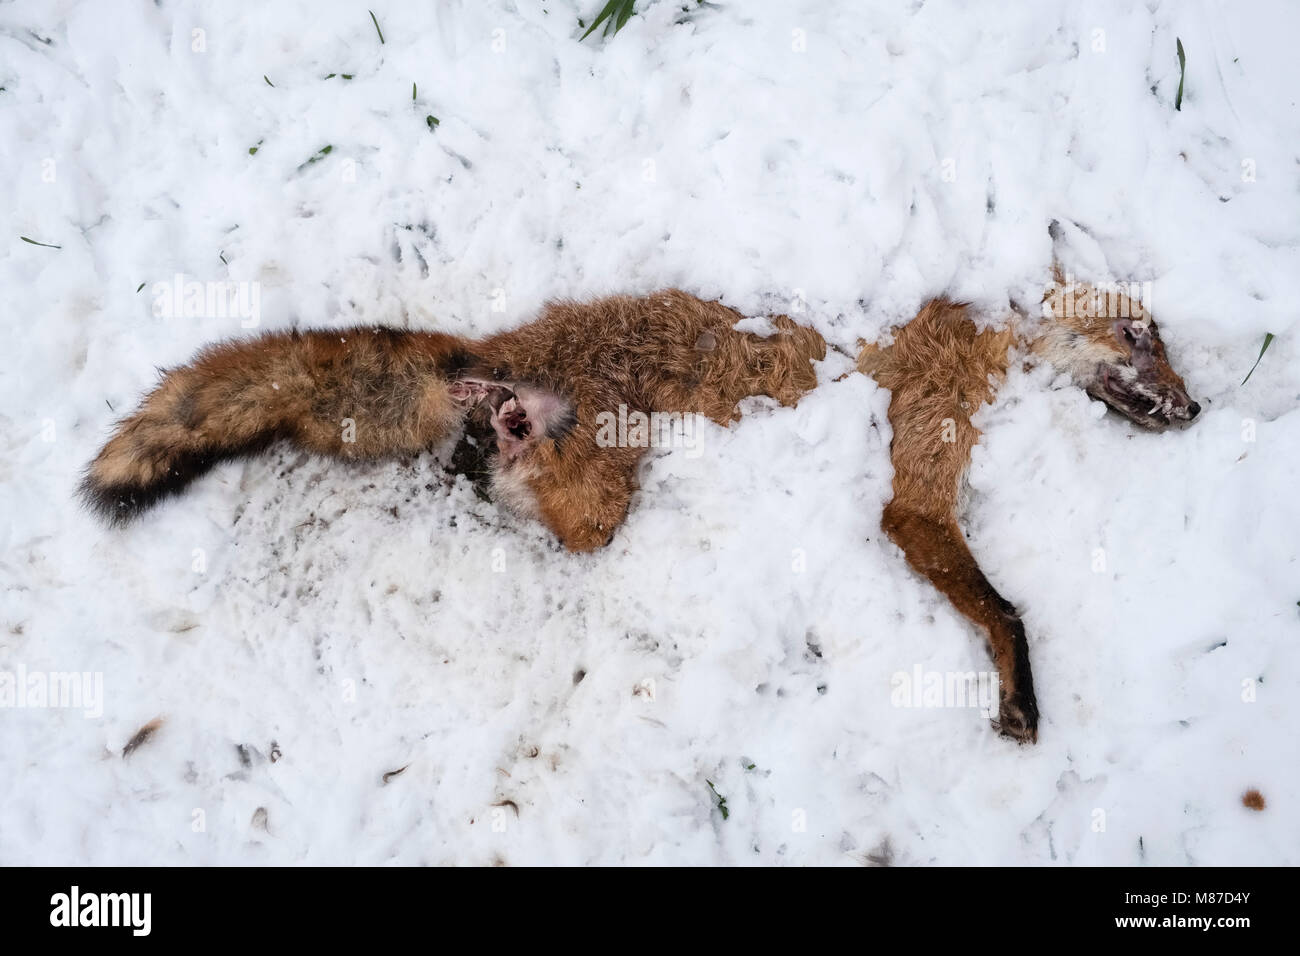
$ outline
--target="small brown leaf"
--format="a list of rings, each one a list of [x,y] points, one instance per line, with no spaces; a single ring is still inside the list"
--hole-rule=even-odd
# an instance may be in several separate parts
[[[136,732],[123,748],[122,753],[123,758],[129,757],[132,753],[149,740],[161,726],[163,722],[162,717],[156,717],[145,724]]]

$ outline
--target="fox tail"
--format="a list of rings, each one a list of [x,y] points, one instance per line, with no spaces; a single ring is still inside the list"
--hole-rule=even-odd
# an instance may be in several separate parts
[[[269,334],[252,340],[222,343],[205,349],[190,364],[166,372],[135,413],[118,424],[112,436],[87,469],[79,491],[86,506],[112,524],[124,524],[163,498],[178,493],[218,462],[259,452],[276,440],[286,440],[312,452],[350,460],[417,452],[457,431],[466,411],[451,393],[451,380],[474,361],[466,341],[453,336],[364,327],[343,331]]]

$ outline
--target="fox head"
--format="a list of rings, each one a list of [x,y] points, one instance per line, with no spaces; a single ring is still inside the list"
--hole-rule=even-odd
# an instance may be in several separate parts
[[[1201,406],[1188,395],[1183,379],[1170,366],[1154,320],[1139,301],[1116,288],[1103,289],[1079,283],[1057,283],[1044,299],[1044,329],[1033,349],[1090,394],[1143,428],[1161,432],[1173,426],[1184,427],[1198,416]]]

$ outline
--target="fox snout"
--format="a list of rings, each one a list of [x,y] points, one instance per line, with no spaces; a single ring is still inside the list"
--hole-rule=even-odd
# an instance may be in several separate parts
[[[1178,387],[1169,400],[1168,409],[1171,424],[1185,426],[1190,425],[1197,417],[1201,410],[1201,405],[1190,397],[1184,387]]]
[[[1155,431],[1162,431],[1172,427],[1187,427],[1197,418],[1202,406],[1191,398],[1181,380],[1169,369],[1168,374],[1177,381],[1162,380],[1159,374],[1141,371],[1126,363],[1105,363],[1098,366],[1092,381],[1085,388],[1091,397],[1101,401],[1139,426]]]

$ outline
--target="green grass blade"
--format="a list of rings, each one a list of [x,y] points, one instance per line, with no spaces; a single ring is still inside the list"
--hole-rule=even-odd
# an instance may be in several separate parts
[[[1177,111],[1181,111],[1181,104],[1183,96],[1185,75],[1185,56],[1183,46],[1180,38],[1176,38],[1177,50],[1177,54],[1180,67],[1180,80],[1176,96],[1175,107]]]
[[[580,39],[584,40],[599,27],[604,24],[603,36],[610,36],[618,33],[630,18],[634,11],[635,0],[609,0],[600,11]]]
[[[376,17],[373,11],[368,11],[374,24],[382,46],[385,42],[385,41]]]
[[[617,33],[626,24],[633,12],[633,2],[626,2],[618,12],[617,19],[613,28],[613,33]]]
[[[59,249],[63,248],[59,245],[51,244],[37,241],[24,236],[18,237],[23,241],[34,245],[48,248]]]
[[[603,21],[610,16],[615,0],[610,0],[598,15],[591,25],[581,37],[580,42],[590,36]]]
[[[1244,386],[1260,363],[1265,353],[1271,344],[1274,338],[1273,333],[1266,333],[1264,341],[1256,361],[1241,384]]]
[[[319,161],[329,155],[333,149],[332,145],[326,145],[319,150],[298,167],[299,171]]]
[[[720,812],[724,821],[728,819],[730,811],[727,805],[727,798],[718,793],[713,783],[706,779],[706,782],[713,794],[718,799],[717,808]]]

